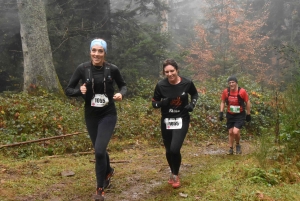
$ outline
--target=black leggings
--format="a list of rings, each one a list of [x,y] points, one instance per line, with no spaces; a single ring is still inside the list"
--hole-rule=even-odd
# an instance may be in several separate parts
[[[172,174],[177,175],[179,174],[179,171],[181,163],[181,155],[180,150],[182,146],[187,133],[189,127],[190,119],[183,119],[183,124],[181,129],[167,130],[166,127],[166,123],[165,125],[164,120],[162,117],[161,122],[161,129],[163,141],[166,151],[166,156],[169,166],[171,170]]]
[[[107,147],[110,140],[112,136],[117,120],[117,116],[113,115],[109,115],[102,118],[101,119],[85,117],[87,129],[92,142],[95,152],[95,157],[96,161],[95,168],[97,184],[97,188],[103,188],[103,184],[106,176],[110,171],[111,170],[109,156],[107,152]]]

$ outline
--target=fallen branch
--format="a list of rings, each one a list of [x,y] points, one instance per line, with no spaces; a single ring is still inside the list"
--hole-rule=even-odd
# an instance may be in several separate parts
[[[125,160],[115,160],[117,161],[115,161],[113,160],[109,162],[112,163],[128,163],[131,161]],[[90,162],[95,162],[95,158],[94,160],[90,160]]]
[[[77,133],[63,135],[57,136],[46,138],[44,138],[36,140],[27,141],[15,143],[12,144],[0,145],[0,149],[6,147],[20,146],[21,145],[33,143],[38,142],[46,141],[48,140],[61,138],[77,135],[84,133],[87,133],[87,131],[83,131],[85,132],[75,132]]]
[[[80,152],[67,154],[57,155],[45,156],[42,158],[56,158],[64,156],[68,156],[79,155],[83,155],[94,154],[94,151],[89,151],[87,152]]]
[[[112,161],[114,160],[110,161],[110,163],[129,163],[131,161],[125,160]]]

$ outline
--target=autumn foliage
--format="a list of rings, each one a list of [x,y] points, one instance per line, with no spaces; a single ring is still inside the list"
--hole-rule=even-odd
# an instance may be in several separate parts
[[[269,65],[265,62],[267,51],[266,53],[265,45],[269,36],[260,34],[260,31],[263,26],[268,14],[265,12],[259,15],[253,13],[249,7],[244,3],[231,0],[206,0],[206,5],[203,9],[204,13],[204,18],[202,22],[195,26],[196,38],[191,42],[190,53],[186,58],[186,61],[192,65],[192,70],[194,73],[194,79],[204,80],[211,77],[217,77],[224,74],[230,74],[245,73],[255,75],[258,81],[264,80],[265,74],[269,69]]]

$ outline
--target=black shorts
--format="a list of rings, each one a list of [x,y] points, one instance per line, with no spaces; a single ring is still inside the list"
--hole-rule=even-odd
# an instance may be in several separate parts
[[[235,127],[239,129],[240,129],[244,126],[245,122],[245,119],[246,115],[244,110],[243,112],[236,114],[231,114],[227,112],[226,115],[227,121],[226,126],[227,124],[227,129],[231,129],[231,128]]]

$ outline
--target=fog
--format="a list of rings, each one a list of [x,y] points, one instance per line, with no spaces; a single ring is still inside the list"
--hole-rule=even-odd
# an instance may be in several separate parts
[[[88,42],[95,37],[101,37],[108,41],[110,52],[107,59],[117,64],[131,76],[134,71],[137,77],[143,76],[148,77],[158,76],[160,63],[165,57],[172,57],[177,58],[183,69],[183,73],[194,79],[204,79],[232,73],[253,75],[257,82],[263,82],[265,76],[270,75],[270,83],[278,79],[284,81],[290,81],[295,67],[292,62],[284,59],[288,57],[294,59],[294,55],[287,54],[288,50],[298,51],[300,27],[299,12],[300,8],[299,1],[294,0],[290,1],[250,0],[246,1],[234,0],[166,0],[162,1],[154,0],[143,1],[139,0],[110,1],[106,0],[70,1],[49,0],[45,1],[48,32],[50,40],[53,56],[53,62],[62,84],[65,83],[76,66],[88,58]],[[0,90],[20,90],[22,81],[23,67],[23,58],[20,34],[20,23],[18,17],[17,1],[0,0],[0,51],[0,68],[1,78],[5,83]],[[286,68],[291,68],[286,72]]]

